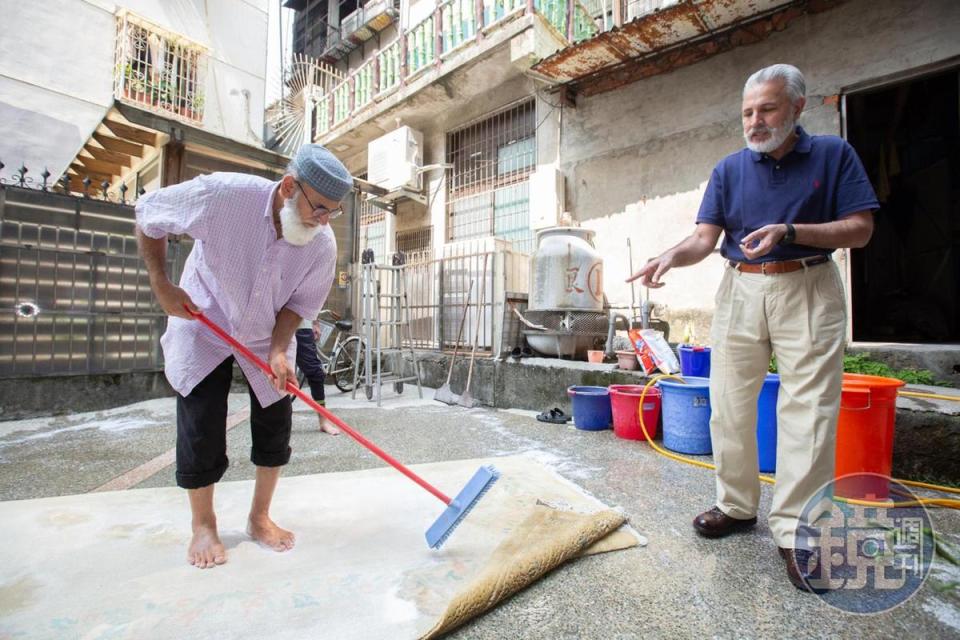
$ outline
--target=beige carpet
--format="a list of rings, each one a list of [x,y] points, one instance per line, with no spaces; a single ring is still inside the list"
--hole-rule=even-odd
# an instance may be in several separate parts
[[[185,564],[190,520],[184,491],[175,488],[147,489],[0,503],[3,537],[0,558],[0,637],[93,638],[416,638],[454,628],[576,555],[635,546],[643,538],[622,524],[623,518],[544,466],[524,456],[418,465],[414,470],[452,496],[458,492],[480,464],[495,464],[503,476],[438,552],[427,548],[423,533],[445,506],[392,469],[283,478],[275,501],[274,519],[297,533],[297,548],[282,555],[259,547],[243,533],[253,482],[221,483],[216,498],[221,533],[229,554],[228,564],[204,572]]]

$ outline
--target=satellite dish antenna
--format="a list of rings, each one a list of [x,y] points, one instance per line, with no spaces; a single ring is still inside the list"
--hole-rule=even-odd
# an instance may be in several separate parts
[[[267,120],[275,132],[279,143],[276,150],[291,157],[302,144],[312,142],[313,132],[313,113],[318,102],[343,80],[343,75],[331,66],[301,53],[294,55],[282,81],[285,87],[282,97],[270,111]]]

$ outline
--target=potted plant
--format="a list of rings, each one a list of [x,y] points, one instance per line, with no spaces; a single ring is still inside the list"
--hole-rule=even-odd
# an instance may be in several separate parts
[[[124,68],[124,96],[136,100],[138,96],[142,96],[146,90],[146,83],[143,73],[133,68],[132,64],[128,62]]]
[[[190,102],[190,118],[196,120],[202,120],[203,109],[205,102],[204,94],[197,92],[193,96]]]

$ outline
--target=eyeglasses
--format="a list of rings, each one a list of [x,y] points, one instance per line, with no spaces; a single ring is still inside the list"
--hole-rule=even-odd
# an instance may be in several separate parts
[[[334,219],[341,215],[344,212],[340,206],[334,209],[330,209],[324,206],[314,206],[307,195],[301,184],[297,181],[295,181],[303,196],[311,208],[313,217],[318,218],[324,215],[328,215],[330,220]]]

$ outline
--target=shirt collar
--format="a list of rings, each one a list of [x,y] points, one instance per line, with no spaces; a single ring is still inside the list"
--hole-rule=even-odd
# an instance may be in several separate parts
[[[812,139],[805,131],[802,127],[798,125],[795,130],[798,138],[791,152],[803,153],[806,154],[811,151]],[[765,158],[767,154],[750,150],[749,151],[751,156],[755,162],[759,162]]]
[[[808,153],[811,151],[812,139],[801,126],[796,126],[796,132],[799,137],[792,151],[799,153]]]
[[[264,211],[264,217],[270,218],[272,223],[273,205],[277,191],[278,191],[282,183],[278,182],[270,189],[268,200],[266,207]]]

